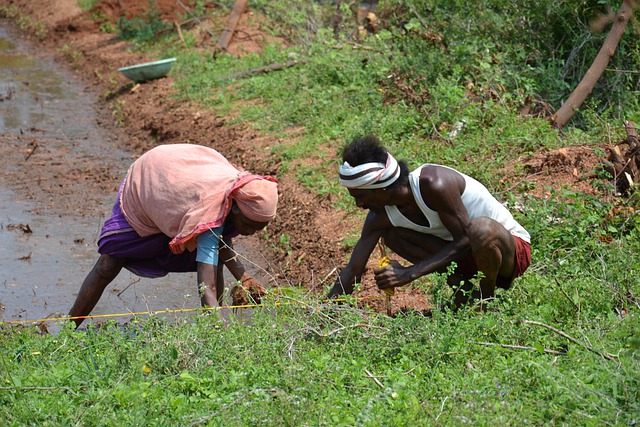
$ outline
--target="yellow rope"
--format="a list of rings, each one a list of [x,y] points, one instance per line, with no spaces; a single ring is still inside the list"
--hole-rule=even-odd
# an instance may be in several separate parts
[[[116,313],[110,313],[97,315],[52,317],[28,320],[14,320],[4,321],[0,320],[0,325],[23,325],[28,324],[80,319],[91,319],[110,318],[132,316],[166,314],[181,313],[187,313],[199,311],[214,311],[226,309],[250,308],[263,306],[263,304],[248,304],[244,305],[211,307],[180,309],[170,309],[138,312]],[[274,306],[295,305],[310,305],[299,301],[291,301],[287,302],[276,302]],[[356,301],[367,301],[386,298],[382,296],[374,296],[370,297],[352,297]],[[323,302],[344,302],[348,298],[335,298],[335,299],[320,301]]]

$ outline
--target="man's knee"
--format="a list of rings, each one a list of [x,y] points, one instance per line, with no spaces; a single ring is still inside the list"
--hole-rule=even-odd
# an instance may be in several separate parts
[[[494,220],[489,218],[482,217],[472,220],[469,229],[470,244],[474,259],[479,269],[494,281],[498,275],[509,277],[513,271],[515,259],[515,244],[514,239],[510,232],[501,224]]]
[[[471,220],[468,230],[468,235],[472,251],[482,250],[490,247],[499,248],[501,252],[508,251],[513,251],[514,245],[513,238],[507,229],[500,223],[488,217],[480,217]]]

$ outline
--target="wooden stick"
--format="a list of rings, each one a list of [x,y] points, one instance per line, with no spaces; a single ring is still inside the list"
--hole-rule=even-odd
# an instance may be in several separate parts
[[[4,387],[0,387],[0,390],[4,391],[27,390],[34,390],[49,391],[64,390],[70,392],[76,396],[78,395],[72,388],[68,387],[48,387],[28,386],[24,386],[6,387],[2,386]],[[80,388],[80,386],[77,387]]]
[[[180,0],[176,0],[179,5],[202,27],[211,37],[215,37],[215,35],[205,26],[203,22],[192,13]]]
[[[566,292],[562,287],[559,282],[557,278],[555,278],[555,282],[559,289],[562,293],[565,296],[578,312],[582,311],[581,310],[580,308]]]
[[[300,63],[304,63],[307,61],[297,61],[289,61],[285,63],[273,64],[267,66],[245,71],[232,74],[223,78],[222,80],[233,79],[241,78],[246,76],[260,73],[264,73],[281,70],[292,67]]]
[[[236,0],[234,7],[231,12],[227,21],[225,28],[217,42],[216,47],[228,52],[228,46],[230,41],[233,36],[235,29],[240,18],[244,12],[248,2],[248,0]]]
[[[340,327],[326,333],[322,333],[313,328],[304,328],[305,331],[313,333],[320,337],[325,338],[330,336],[341,331],[352,328],[357,328],[361,327],[364,328],[379,329],[385,331],[389,330],[385,328],[368,324],[362,324],[358,324],[350,325]]]
[[[177,30],[178,34],[179,37],[182,43],[185,48],[187,47],[187,45],[184,38],[182,33],[180,24],[176,21],[174,21],[174,24]]]
[[[526,346],[515,345],[501,344],[486,342],[476,342],[476,344],[487,346],[498,346],[504,348],[512,349],[527,350],[531,350],[538,351],[538,349],[534,347]],[[544,348],[543,350],[545,353],[557,355],[564,355],[567,353],[554,350]]]
[[[365,372],[369,378],[373,379],[376,384],[382,389],[384,389],[384,385],[371,373],[366,369],[365,368]]]
[[[353,43],[345,43],[346,45],[350,45],[353,51],[354,50],[362,50],[373,51],[379,53],[385,53],[384,51],[374,48],[367,46],[362,45]],[[333,48],[331,49],[337,49],[339,50],[344,48],[344,44],[339,44],[331,47]]]
[[[590,351],[595,353],[608,360],[618,363],[614,356],[606,353],[600,352],[596,350],[592,347],[581,342],[562,331],[553,327],[540,322],[534,321],[524,320],[523,323],[527,324],[539,326],[546,328],[552,331],[574,343]]]

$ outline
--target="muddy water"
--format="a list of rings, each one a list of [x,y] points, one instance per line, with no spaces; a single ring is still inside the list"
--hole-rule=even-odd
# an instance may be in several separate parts
[[[33,320],[48,319],[66,315],[74,300],[80,284],[97,259],[96,240],[101,227],[114,202],[116,193],[96,195],[103,203],[103,214],[83,215],[48,213],[46,200],[26,200],[21,186],[0,181],[0,321],[29,323]],[[123,176],[131,160],[131,154],[114,148],[117,144],[116,137],[100,127],[97,115],[97,96],[91,92],[69,72],[50,59],[32,54],[32,49],[13,35],[0,19],[0,138],[17,138],[29,131],[36,132],[43,148],[72,151],[76,162],[81,158],[104,159],[103,166],[118,176]],[[161,279],[142,279],[124,270],[106,290],[91,315],[95,316],[121,314],[116,317],[99,317],[89,321],[98,322],[111,318],[123,323],[133,316],[126,314],[150,311],[193,309],[199,307],[194,273],[171,274]],[[55,333],[61,322],[47,321],[48,329]],[[2,159],[4,167],[21,167]],[[169,317],[186,316],[181,313],[170,313]],[[241,241],[235,245],[242,254]],[[258,278],[259,273],[249,268]]]

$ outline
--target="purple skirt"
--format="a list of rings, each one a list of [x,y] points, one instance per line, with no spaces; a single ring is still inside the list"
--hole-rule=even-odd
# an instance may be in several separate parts
[[[124,261],[124,268],[141,277],[155,278],[164,276],[171,272],[193,272],[197,270],[196,251],[191,252],[186,251],[181,254],[173,254],[168,246],[172,238],[163,234],[157,234],[145,237],[140,237],[127,221],[121,209],[120,200],[122,189],[121,185],[117,199],[112,210],[111,217],[106,220],[102,228],[98,243],[98,253],[109,255]]]

